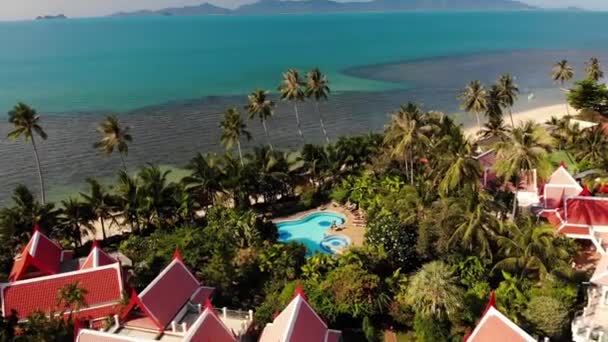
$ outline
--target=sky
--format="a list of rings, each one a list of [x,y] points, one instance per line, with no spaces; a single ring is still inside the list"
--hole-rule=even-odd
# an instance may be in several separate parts
[[[157,9],[176,6],[196,5],[206,1],[222,7],[234,8],[241,4],[254,2],[256,0],[0,0],[0,20],[9,20],[30,19],[39,15],[56,14],[62,13],[70,17],[81,17],[100,16],[122,11],[129,11],[143,9]],[[599,10],[608,10],[608,0],[521,0],[532,5],[547,7],[557,7],[576,6],[588,9]]]

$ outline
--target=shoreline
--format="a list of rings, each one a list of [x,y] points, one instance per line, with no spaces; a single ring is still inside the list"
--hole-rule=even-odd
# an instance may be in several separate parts
[[[568,114],[565,103],[556,104],[541,106],[536,108],[518,111],[513,113],[513,120],[516,126],[525,121],[532,120],[538,123],[542,124],[548,121],[552,117],[562,118]],[[479,130],[475,123],[473,121],[471,124],[463,126],[464,135],[470,138],[476,138]],[[509,127],[511,126],[510,121],[509,114],[505,112],[504,117],[505,125]],[[570,115],[574,115],[578,112],[575,109],[568,105]]]

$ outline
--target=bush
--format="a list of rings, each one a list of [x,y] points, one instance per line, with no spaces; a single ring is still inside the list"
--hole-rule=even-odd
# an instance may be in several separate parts
[[[366,243],[383,248],[386,252],[391,263],[396,266],[408,271],[416,269],[419,265],[419,260],[416,249],[417,237],[417,227],[401,223],[395,216],[383,216],[369,223],[366,233]]]
[[[551,339],[559,340],[567,330],[569,325],[569,317],[567,308],[558,300],[554,298],[546,296],[540,296],[538,297],[532,298],[523,314],[532,327],[539,335],[548,337]]]
[[[428,318],[417,314],[414,320],[414,329],[416,336],[416,341],[421,342],[426,342],[449,341],[450,330],[448,322]]]

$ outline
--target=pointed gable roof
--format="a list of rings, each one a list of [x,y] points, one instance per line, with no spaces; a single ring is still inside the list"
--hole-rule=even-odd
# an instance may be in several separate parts
[[[94,240],[89,254],[85,260],[80,267],[80,269],[85,269],[98,267],[115,263],[118,261],[113,258],[102,249],[99,246],[97,240]]]
[[[331,341],[338,340],[340,335],[339,331],[328,329],[327,325],[317,314],[307,301],[300,284],[298,284],[294,298],[283,311],[274,319],[273,323],[267,325],[262,333],[259,342],[295,342],[318,341]]]
[[[563,206],[563,199],[566,197],[579,195],[584,190],[581,186],[567,170],[563,162],[553,173],[545,184],[544,189],[544,193],[545,209],[554,209]]]
[[[208,298],[205,304],[205,308],[201,314],[189,329],[187,334],[184,339],[184,342],[204,342],[208,341],[219,342],[236,342],[237,340],[233,333],[221,320],[212,306]]]
[[[159,331],[164,330],[185,304],[193,298],[201,293],[201,284],[188,269],[177,252],[171,263],[138,295],[134,293],[128,308],[123,315],[124,320],[136,306],[140,308],[146,316],[152,320]]]
[[[465,342],[533,342],[537,341],[495,308],[495,293],[492,292],[490,299],[481,319],[473,331],[465,338]]]
[[[62,248],[56,243],[40,232],[38,225],[36,225],[34,231],[30,240],[19,256],[15,260],[9,276],[9,281],[17,281],[25,278],[26,273],[33,268],[45,275],[51,275],[59,273],[62,259]]]

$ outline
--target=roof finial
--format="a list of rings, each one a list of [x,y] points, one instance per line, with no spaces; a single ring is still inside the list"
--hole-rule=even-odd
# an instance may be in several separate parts
[[[300,296],[304,299],[306,300],[307,298],[305,294],[302,286],[299,280],[296,286],[295,291],[294,298]]]
[[[40,228],[38,223],[35,223],[34,226],[34,233],[36,232],[40,232]]]
[[[99,244],[97,239],[94,239],[91,246],[91,250],[92,250],[99,247]]]
[[[214,309],[213,306],[209,297],[207,297],[205,301],[204,308],[207,309],[213,310]]]
[[[564,167],[562,168],[567,169],[567,166],[565,162],[563,161],[561,161],[560,166],[560,167]]]
[[[583,196],[588,197],[586,196],[591,196],[592,194],[587,186],[588,185],[583,185],[583,189],[579,194],[579,196]]]
[[[176,259],[180,261],[181,262],[183,262],[183,259],[179,251],[179,249],[177,246],[176,248],[173,255],[173,260],[177,260]]]
[[[491,307],[496,308],[496,297],[495,292],[493,289],[490,294],[490,298],[489,298],[488,302],[484,311],[484,315]]]

